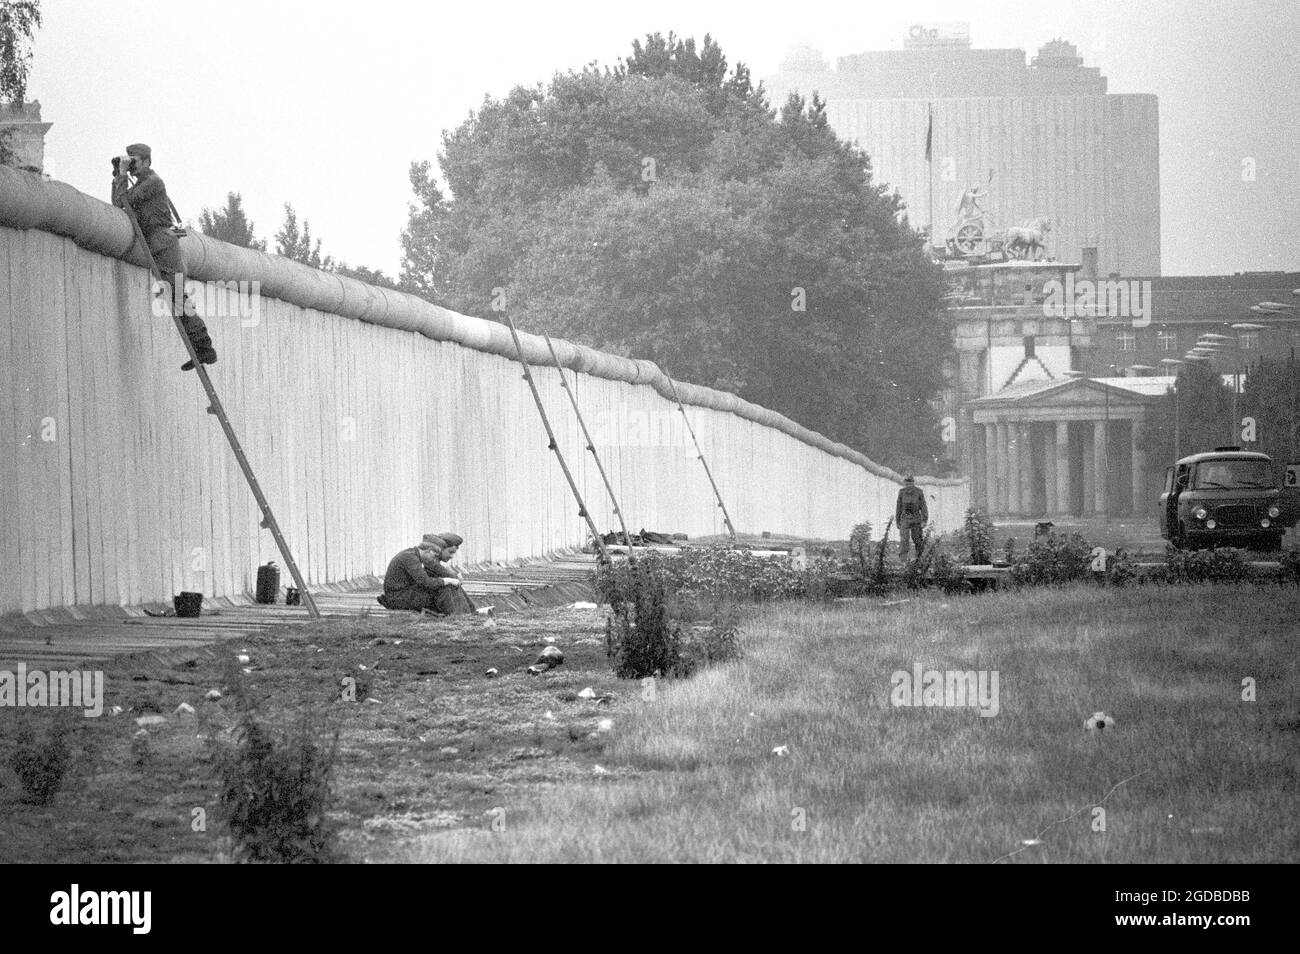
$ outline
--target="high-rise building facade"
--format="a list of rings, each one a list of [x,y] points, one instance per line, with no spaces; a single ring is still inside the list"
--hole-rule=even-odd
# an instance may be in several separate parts
[[[900,191],[914,226],[931,227],[935,245],[943,246],[973,210],[963,197],[973,195],[986,222],[995,229],[1022,225],[1040,216],[1050,220],[1046,255],[1064,262],[1082,262],[1085,249],[1095,248],[1099,274],[1160,275],[1158,104],[1154,94],[1112,94],[1098,69],[1084,66],[1073,45],[1060,39],[1047,43],[1027,66],[1023,49],[972,49],[967,29],[913,27],[901,50],[867,52],[841,57],[833,70],[816,49],[800,48],[790,52],[780,72],[764,81],[774,106],[795,91],[809,99],[815,91],[826,101],[829,120],[839,136],[857,143],[871,158],[875,180]]]

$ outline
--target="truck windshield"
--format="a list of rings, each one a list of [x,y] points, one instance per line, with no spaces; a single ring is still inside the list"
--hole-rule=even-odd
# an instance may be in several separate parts
[[[1202,462],[1197,466],[1194,483],[1194,489],[1271,489],[1276,487],[1270,463],[1264,460],[1223,460]]]

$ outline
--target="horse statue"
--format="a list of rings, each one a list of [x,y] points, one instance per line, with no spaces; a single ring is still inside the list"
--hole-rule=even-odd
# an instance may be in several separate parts
[[[1045,238],[1051,227],[1050,217],[1040,216],[1029,221],[1025,225],[1006,229],[1002,248],[1008,257],[1029,260],[1037,260],[1040,254],[1046,252]]]
[[[978,202],[989,194],[978,185],[965,189],[960,198],[956,214],[959,223],[984,218],[985,212]]]

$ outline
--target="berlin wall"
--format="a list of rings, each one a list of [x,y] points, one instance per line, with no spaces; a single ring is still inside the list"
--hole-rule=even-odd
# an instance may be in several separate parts
[[[450,312],[419,299],[192,234],[181,240],[190,277],[207,283],[199,306],[226,312],[207,319],[221,360],[208,371],[307,582],[318,585],[382,573],[391,555],[429,531],[452,529],[464,536],[463,563],[519,560],[585,544],[588,532],[547,441],[506,326]],[[187,355],[171,318],[155,316],[148,272],[125,213],[68,185],[0,166],[0,615],[55,607],[168,601],[183,589],[223,598],[253,591],[257,565],[280,558],[196,377],[178,370]],[[900,475],[777,414],[724,392],[676,382],[737,530],[845,539],[854,523],[869,519],[878,534],[892,513]],[[680,531],[695,537],[726,532],[720,511],[662,372],[649,362],[626,359],[556,339],[555,345],[632,530]],[[599,528],[617,529],[616,518],[542,337],[522,333],[522,342],[562,449]],[[966,480],[920,478],[938,531],[958,529],[969,501]],[[241,280],[260,292],[253,304],[238,293]]]

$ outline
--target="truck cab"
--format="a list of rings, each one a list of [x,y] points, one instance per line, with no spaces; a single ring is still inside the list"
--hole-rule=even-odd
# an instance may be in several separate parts
[[[1259,550],[1280,550],[1284,532],[1289,522],[1282,516],[1285,509],[1272,459],[1264,453],[1244,451],[1237,447],[1221,447],[1214,450],[1184,457],[1166,471],[1158,511],[1162,536],[1179,549],[1200,549],[1221,546],[1236,546]]]

